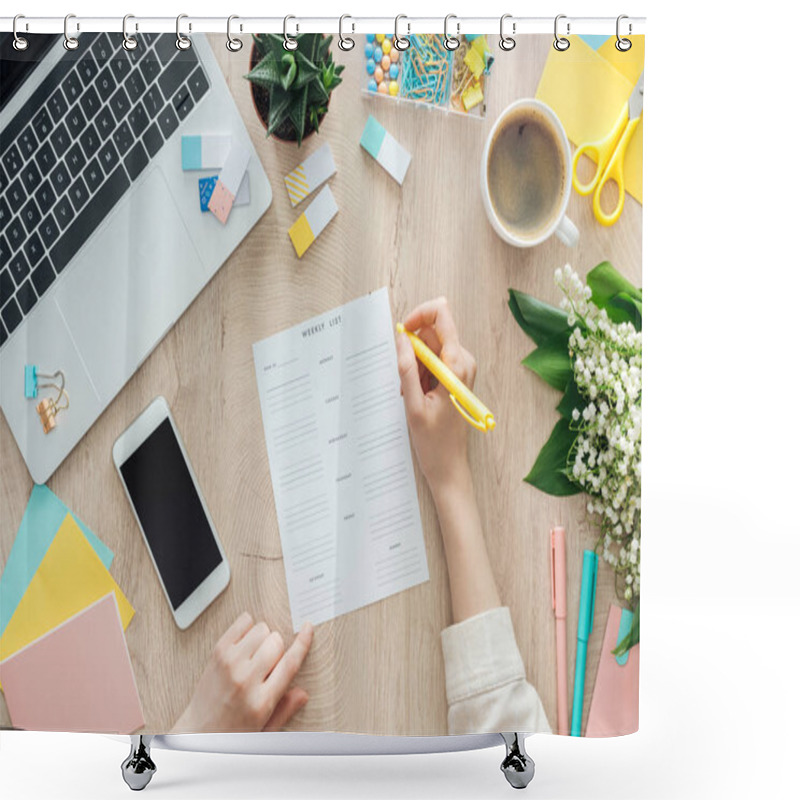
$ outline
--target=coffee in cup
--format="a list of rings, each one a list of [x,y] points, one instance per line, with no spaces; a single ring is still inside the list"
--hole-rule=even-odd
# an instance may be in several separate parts
[[[556,116],[548,106],[536,100],[520,100],[508,107],[496,121],[485,146],[482,167],[482,184],[484,204],[491,223],[504,240],[521,247],[536,245],[555,232],[564,243],[573,246],[578,242],[578,230],[564,214],[570,193],[569,169],[569,145],[564,130]]]

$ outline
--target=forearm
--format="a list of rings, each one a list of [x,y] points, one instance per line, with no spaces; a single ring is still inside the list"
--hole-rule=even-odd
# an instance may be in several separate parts
[[[448,570],[454,623],[458,623],[484,611],[500,606],[500,600],[489,559],[469,468],[465,461],[463,468],[443,485],[433,488],[433,494],[436,505],[445,551]]]

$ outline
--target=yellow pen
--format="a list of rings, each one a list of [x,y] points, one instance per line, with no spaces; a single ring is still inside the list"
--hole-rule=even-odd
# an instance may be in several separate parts
[[[437,379],[450,393],[450,398],[460,415],[475,428],[484,432],[491,430],[495,427],[495,419],[493,414],[435,354],[417,335],[405,329],[403,323],[397,323],[396,328],[399,333],[404,333],[409,337],[416,356]]]

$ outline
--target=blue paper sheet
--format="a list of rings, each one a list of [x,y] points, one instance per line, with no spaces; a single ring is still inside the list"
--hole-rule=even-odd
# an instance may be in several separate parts
[[[44,485],[34,485],[27,507],[0,580],[0,637],[8,624],[67,514],[72,513],[64,503]],[[82,532],[107,569],[111,566],[114,554],[82,521],[72,514]]]

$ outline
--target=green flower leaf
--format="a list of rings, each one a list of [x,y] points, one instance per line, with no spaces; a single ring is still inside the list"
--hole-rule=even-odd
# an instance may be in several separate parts
[[[571,373],[570,379],[567,385],[562,398],[557,408],[557,410],[561,416],[568,420],[572,418],[572,412],[576,407],[581,413],[587,405],[587,402],[579,390],[574,378],[574,374]]]
[[[524,480],[544,492],[554,496],[568,496],[582,492],[581,487],[571,481],[566,474],[567,458],[571,447],[578,434],[578,430],[572,430],[567,419],[560,419],[556,424],[548,440],[542,448],[531,470]]]
[[[617,271],[607,260],[599,264],[587,274],[586,282],[592,291],[591,302],[599,308],[605,309],[610,319],[615,322],[629,321],[625,311],[610,304],[611,299],[616,295],[623,293],[642,303],[642,291],[634,286]]]
[[[514,317],[520,326],[536,344],[540,346],[549,341],[558,341],[567,344],[571,329],[567,321],[567,314],[562,310],[549,305],[521,291],[509,289],[509,298],[508,305]]]
[[[612,297],[609,301],[609,306],[606,311],[611,317],[610,310],[619,311],[625,315],[626,320],[631,322],[637,331],[641,331],[642,327],[642,301],[630,295],[626,292],[620,292]]]
[[[573,376],[572,368],[568,352],[565,345],[559,342],[555,343],[546,342],[533,351],[522,361],[523,365],[537,374],[551,386],[564,392]]]

